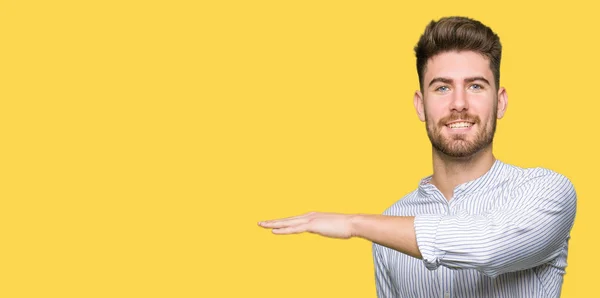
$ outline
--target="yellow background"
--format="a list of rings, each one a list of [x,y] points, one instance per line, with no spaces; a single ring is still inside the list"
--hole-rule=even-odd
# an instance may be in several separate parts
[[[508,89],[509,103],[506,117],[499,121],[494,150],[500,160],[525,167],[544,166],[565,174],[574,184],[579,197],[562,297],[590,297],[584,293],[597,292],[598,167],[597,151],[599,95],[598,88],[598,11],[591,1],[530,2],[366,1],[0,1],[0,297],[376,297],[370,243],[360,239],[332,240],[310,234],[278,236],[258,227],[255,222],[313,211],[379,213],[416,187],[419,179],[431,173],[430,142],[412,107],[412,93],[418,88],[413,47],[428,21],[447,15],[465,15],[484,21],[500,35],[504,48],[500,83]]]

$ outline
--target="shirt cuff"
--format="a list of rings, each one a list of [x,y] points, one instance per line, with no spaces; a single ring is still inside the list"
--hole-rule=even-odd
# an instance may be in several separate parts
[[[436,239],[438,228],[444,215],[438,214],[424,214],[415,216],[414,222],[417,244],[424,261],[426,268],[430,270],[435,270],[440,266],[441,260],[443,257],[443,252],[437,248]]]

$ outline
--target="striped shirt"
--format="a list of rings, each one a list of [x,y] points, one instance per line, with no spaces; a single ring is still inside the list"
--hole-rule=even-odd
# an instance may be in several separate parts
[[[522,168],[508,164],[496,159],[490,170],[481,177],[454,187],[454,197],[449,200],[430,182],[432,175],[422,179],[417,189],[407,195],[387,209],[383,214],[394,216],[415,216],[414,225],[418,246],[424,259],[415,258],[375,243],[372,248],[375,268],[376,289],[378,297],[455,297],[559,297],[567,263],[568,242],[576,211],[576,193],[569,178],[546,168]]]

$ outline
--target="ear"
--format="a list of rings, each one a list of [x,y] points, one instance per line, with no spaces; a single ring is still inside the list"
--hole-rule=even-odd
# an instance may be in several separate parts
[[[508,96],[505,88],[501,87],[498,92],[497,116],[498,119],[501,119],[504,115],[506,111],[508,102]]]
[[[414,105],[418,116],[420,120],[420,121],[425,122],[426,118],[425,119],[424,104],[422,93],[418,90],[416,90],[414,96]]]

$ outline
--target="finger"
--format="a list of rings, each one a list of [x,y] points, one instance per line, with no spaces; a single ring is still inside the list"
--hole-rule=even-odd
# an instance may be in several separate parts
[[[277,229],[291,227],[301,225],[307,223],[309,219],[306,217],[299,217],[301,218],[290,219],[279,221],[272,221],[258,223],[263,227],[268,228],[273,228]]]
[[[259,222],[259,224],[264,223],[269,223],[286,221],[291,220],[308,217],[309,216],[314,214],[317,212],[311,212],[300,215],[291,217],[290,217],[278,219],[263,221]]]
[[[292,234],[296,234],[304,232],[308,231],[307,230],[307,224],[303,224],[295,226],[284,228],[274,229],[271,231],[275,234],[281,235]]]

